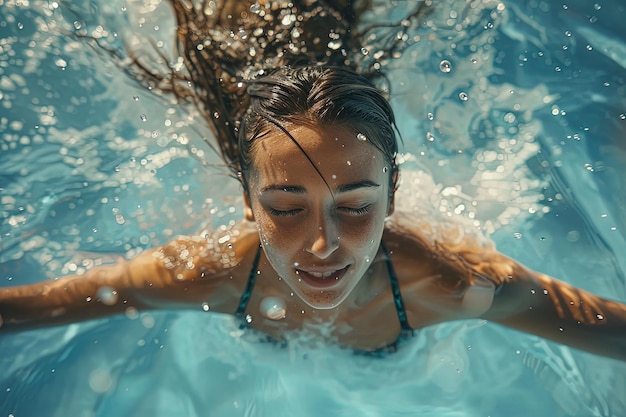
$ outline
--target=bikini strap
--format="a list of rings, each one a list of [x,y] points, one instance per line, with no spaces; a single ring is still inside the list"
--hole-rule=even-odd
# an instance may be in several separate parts
[[[381,240],[381,247],[386,257],[386,262],[394,304],[401,327],[404,332],[413,332],[413,329],[409,325],[404,303],[403,301],[399,283],[391,261],[390,255],[384,243]]]
[[[243,317],[244,315],[255,284],[256,278],[258,271],[258,266],[262,249],[259,244],[248,279],[246,286],[243,293],[241,297],[236,311],[234,316]]]

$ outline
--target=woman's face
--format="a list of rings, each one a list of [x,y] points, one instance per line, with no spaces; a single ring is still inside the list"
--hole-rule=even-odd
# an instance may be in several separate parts
[[[390,214],[389,187],[390,167],[381,152],[352,130],[341,127],[320,128],[301,125],[293,125],[287,130],[304,150],[320,173],[318,173],[302,151],[284,133],[277,130],[257,140],[253,153],[253,162],[248,181],[249,190],[245,198],[245,214],[247,219],[256,221],[267,258],[277,273],[301,299],[313,308],[328,309],[335,307],[345,300],[362,278],[376,255],[382,236],[385,217]]]

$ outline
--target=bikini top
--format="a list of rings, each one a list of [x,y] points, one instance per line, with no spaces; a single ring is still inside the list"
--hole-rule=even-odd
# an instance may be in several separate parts
[[[388,346],[374,351],[358,351],[359,354],[372,355],[377,355],[396,351],[398,343],[407,339],[414,334],[414,330],[409,326],[407,315],[401,293],[400,286],[387,249],[381,241],[381,247],[384,253],[394,304],[401,329],[400,333],[395,342]],[[241,318],[243,323],[248,323],[244,319],[246,310],[256,281],[258,266],[262,249],[260,245],[254,259],[252,268],[249,274],[247,283],[234,316]]]

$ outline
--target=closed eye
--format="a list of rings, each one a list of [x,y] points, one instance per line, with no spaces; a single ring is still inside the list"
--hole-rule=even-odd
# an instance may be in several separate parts
[[[267,209],[272,216],[281,217],[295,216],[297,214],[303,210],[301,209],[281,210],[279,210],[272,208]]]
[[[355,216],[367,214],[369,211],[370,205],[366,205],[366,206],[356,208],[348,207],[339,207],[338,210],[351,215],[355,215]]]

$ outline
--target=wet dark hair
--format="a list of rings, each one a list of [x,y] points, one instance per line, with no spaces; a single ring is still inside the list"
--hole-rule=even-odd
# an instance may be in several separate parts
[[[215,135],[204,140],[220,154],[230,173],[246,186],[245,180],[252,159],[250,148],[256,137],[270,126],[285,130],[281,123],[304,120],[324,126],[335,124],[342,125],[366,136],[370,143],[382,152],[390,166],[390,177],[394,186],[397,170],[395,159],[398,147],[394,117],[390,105],[375,83],[384,79],[382,69],[390,59],[401,55],[401,51],[409,45],[404,36],[417,19],[430,12],[429,1],[417,1],[415,9],[400,22],[365,26],[359,22],[360,14],[370,6],[370,0],[224,0],[203,0],[198,4],[185,0],[169,0],[177,21],[177,51],[186,71],[182,71],[158,50],[152,60],[127,47],[126,54],[113,49],[108,50],[128,74],[157,93],[171,93],[180,101],[195,104]],[[169,73],[155,67],[159,63],[168,65]]]
[[[240,126],[237,148],[238,160],[236,167],[241,172],[242,182],[246,188],[249,169],[253,162],[252,152],[254,140],[268,131],[279,129],[286,133],[284,123],[307,123],[322,127],[339,126],[347,127],[355,133],[355,141],[358,133],[364,135],[368,143],[381,152],[390,168],[390,190],[394,189],[397,176],[396,156],[398,149],[394,115],[391,106],[380,91],[368,80],[349,68],[319,65],[291,68],[282,68],[250,82],[247,91],[250,98],[248,107]]]

